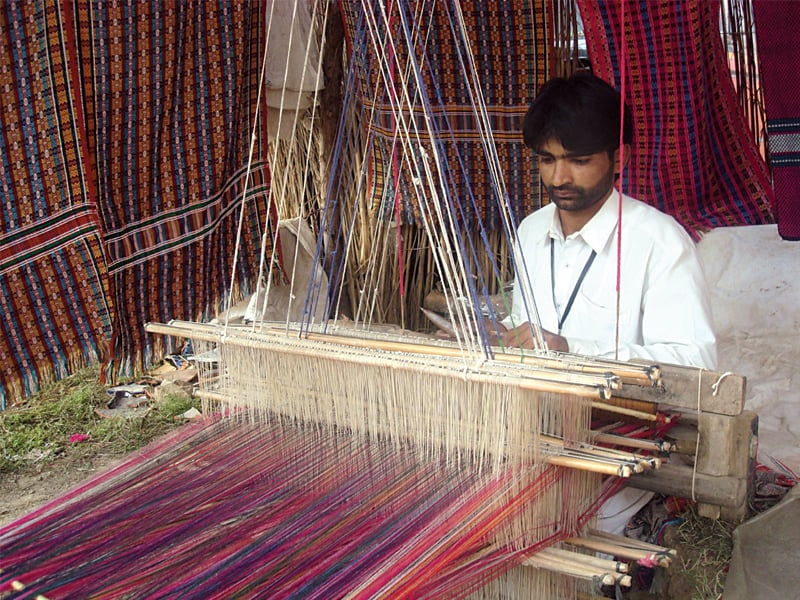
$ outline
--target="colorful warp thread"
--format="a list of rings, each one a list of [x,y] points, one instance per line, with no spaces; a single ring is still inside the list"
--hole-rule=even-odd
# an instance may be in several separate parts
[[[399,222],[421,225],[421,216],[414,200],[413,182],[403,162],[397,156],[395,136],[402,135],[392,108],[389,88],[407,92],[412,108],[403,107],[406,118],[414,117],[421,131],[424,145],[442,152],[446,166],[442,175],[452,198],[461,203],[464,224],[482,223],[487,230],[501,228],[496,206],[499,198],[493,187],[474,108],[465,73],[465,56],[453,1],[407,0],[388,3],[380,0],[363,3],[341,2],[348,48],[359,85],[352,93],[368,117],[363,129],[372,132],[367,176],[373,198],[378,199],[382,213],[389,219],[397,216],[393,206],[396,196],[402,200]],[[519,133],[521,121],[537,88],[547,79],[547,59],[545,1],[537,0],[509,3],[478,0],[460,6],[488,114],[512,212],[517,221],[542,204],[531,153],[524,146]],[[382,56],[374,48],[363,19],[371,11],[376,14],[383,44],[392,41],[391,56]],[[389,32],[380,22],[381,4],[389,8],[391,27]],[[425,114],[432,116],[430,122],[425,122]],[[433,136],[425,128],[430,124]]]
[[[0,592],[11,598],[116,597],[247,598],[392,598],[461,596],[521,559],[520,553],[493,545],[494,533],[518,512],[544,494],[564,476],[560,469],[544,466],[531,484],[515,487],[513,474],[459,468],[448,462],[421,462],[411,447],[334,435],[313,426],[292,426],[271,421],[254,425],[228,420],[211,420],[176,431],[117,467],[0,530]],[[571,534],[556,523],[542,522],[542,545]],[[14,581],[25,585],[24,592],[10,592]]]
[[[633,110],[636,132],[624,190],[672,215],[692,233],[722,226],[772,223],[772,191],[764,163],[748,130],[734,90],[719,32],[719,0],[624,0],[625,23],[621,22],[622,4],[620,0],[579,0],[589,54],[595,74],[612,82],[620,82],[619,61],[621,43],[626,45],[626,100]]]
[[[2,207],[0,237],[0,304],[4,318],[0,338],[0,405],[34,391],[42,382],[90,362],[111,360],[125,372],[150,361],[156,350],[144,332],[144,323],[179,318],[200,319],[222,299],[229,287],[243,188],[249,189],[241,231],[242,245],[236,278],[245,293],[257,270],[261,239],[267,216],[270,175],[266,162],[266,131],[259,127],[252,176],[245,186],[250,130],[253,125],[260,62],[266,36],[263,2],[202,1],[156,4],[130,0],[110,3],[41,1],[9,2],[0,5],[0,81],[3,91],[0,136]]]
[[[760,77],[763,87],[767,121],[768,143],[775,195],[775,211],[779,234],[786,240],[800,240],[800,104],[797,99],[797,91],[800,87],[800,74],[797,67],[800,54],[796,40],[797,31],[800,26],[800,8],[797,4],[776,0],[754,0],[753,4],[760,69]]]

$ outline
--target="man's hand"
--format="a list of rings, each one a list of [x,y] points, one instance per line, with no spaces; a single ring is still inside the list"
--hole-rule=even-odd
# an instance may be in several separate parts
[[[527,323],[515,329],[506,329],[501,325],[498,326],[504,330],[501,337],[502,345],[508,347],[518,347],[526,349],[533,349],[537,347],[533,336],[532,329]],[[569,352],[569,347],[567,340],[562,336],[543,329],[542,332],[549,350],[561,352]]]

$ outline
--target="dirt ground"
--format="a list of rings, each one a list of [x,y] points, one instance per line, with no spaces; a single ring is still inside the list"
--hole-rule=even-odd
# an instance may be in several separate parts
[[[111,467],[121,459],[117,456],[100,454],[81,457],[63,457],[23,473],[13,474],[4,473],[0,482],[0,527],[27,514],[52,499],[58,497],[95,474]]]

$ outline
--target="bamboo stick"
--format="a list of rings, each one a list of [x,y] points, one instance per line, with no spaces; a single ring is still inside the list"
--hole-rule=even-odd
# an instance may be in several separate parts
[[[670,565],[672,558],[666,554],[661,554],[646,550],[622,546],[609,541],[594,538],[574,537],[564,540],[567,544],[592,550],[634,561],[645,560],[652,560],[657,562],[658,566],[666,567]]]
[[[628,416],[645,421],[656,422],[661,418],[666,423],[671,423],[671,417],[667,416],[658,417],[660,416],[656,414],[652,414],[611,404],[604,402],[593,402],[593,408],[604,411]]]
[[[667,566],[671,563],[672,557],[667,553],[668,549],[664,548],[664,552],[657,552],[621,545],[611,541],[590,537],[574,537],[564,540],[565,543],[573,546],[580,547],[624,558],[627,560],[656,560],[660,566]]]
[[[569,560],[550,552],[548,547],[525,559],[522,565],[540,568],[586,580],[598,580],[604,585],[613,585],[617,583],[623,586],[630,587],[632,580],[630,575],[617,573],[612,570],[606,571],[596,568],[592,565],[581,562],[579,557],[584,556],[576,553]]]
[[[582,368],[594,372],[601,372],[612,371],[618,374],[624,382],[639,385],[658,386],[661,382],[661,368],[656,365],[638,365],[620,361],[595,357],[581,357]],[[498,360],[508,360],[514,362],[552,362],[558,365],[576,360],[574,355],[557,354],[556,357],[551,356],[531,355],[520,349],[511,347],[503,348],[497,346],[494,358]],[[433,311],[422,307],[421,311],[440,329],[449,333],[455,332],[449,320]],[[446,298],[442,295],[441,299],[436,302],[434,307],[449,309]]]
[[[206,341],[217,342],[236,336],[237,332],[252,340],[265,339],[278,343],[282,340],[292,340],[286,336],[287,329],[263,328],[256,333],[249,328],[231,327],[221,330],[218,326],[184,321],[173,321],[168,324],[148,323],[145,328],[148,332],[181,337],[202,339]],[[394,340],[359,338],[329,334],[310,333],[302,338],[320,342],[339,343],[350,347],[413,354],[423,354],[442,357],[463,359],[463,352],[455,347],[406,342]],[[598,379],[585,379],[575,375],[565,376],[568,369],[582,366],[566,361],[554,361],[550,358],[539,361],[541,369],[531,373],[529,378],[559,382],[606,386],[609,391],[600,392],[602,399],[607,400],[619,381],[614,374],[603,372]],[[602,410],[653,422],[658,419],[656,415],[607,403],[599,403],[594,408]],[[588,375],[597,373],[590,370],[582,370],[577,371]],[[520,364],[515,360],[500,359],[509,364]],[[555,370],[543,365],[557,365],[563,368]],[[250,347],[259,347],[255,342],[247,342]],[[537,388],[541,391],[560,391],[551,389],[545,390]]]
[[[624,478],[630,478],[633,474],[633,468],[629,465],[622,465],[611,463],[605,463],[597,461],[592,461],[575,457],[564,456],[560,455],[550,455],[542,459],[549,464],[556,466],[564,467]]]
[[[493,353],[492,361],[528,367],[537,367],[563,372],[577,372],[599,376],[609,380],[609,387],[618,391],[623,383],[634,383],[640,385],[651,385],[654,373],[660,373],[658,366],[643,366],[592,357],[580,357],[580,361],[571,355],[550,356],[526,354],[518,353]],[[420,338],[413,342],[377,337],[371,332],[363,331],[360,337],[344,334],[293,331],[285,324],[275,324],[264,323],[256,330],[249,326],[229,325],[227,331],[245,331],[256,334],[261,333],[275,334],[286,337],[292,332],[298,338],[372,349],[456,357],[463,358],[464,351],[451,343],[440,342],[435,344],[422,342]],[[164,326],[174,328],[172,332],[148,330],[153,333],[184,336],[176,330],[182,329],[190,331],[217,331],[218,326],[187,321],[174,320]],[[161,325],[157,323],[148,323],[146,327]]]
[[[640,473],[647,469],[660,467],[660,461],[655,461],[651,458],[612,449],[599,447],[583,443],[567,447],[563,440],[544,435],[541,438],[542,443],[559,448],[558,453],[563,456],[581,458],[592,460],[605,460],[615,463],[629,466],[633,472]]]
[[[615,542],[617,545],[646,550],[656,553],[666,553],[674,559],[677,555],[677,550],[664,547],[632,538],[623,537],[596,529],[589,529],[586,537],[603,539]]]
[[[635,438],[630,438],[618,435],[605,433],[596,433],[593,438],[595,442],[640,449],[660,453],[668,453],[674,450],[674,445],[665,440],[655,440]]]
[[[190,338],[215,343],[231,343],[244,347],[266,350],[272,348],[282,352],[306,355],[312,350],[317,357],[324,355],[331,360],[340,360],[344,363],[355,362],[397,368],[412,368],[413,362],[407,355],[403,363],[398,364],[396,357],[374,352],[357,354],[359,348],[351,347],[351,353],[336,352],[334,345],[327,347],[319,344],[313,345],[307,340],[291,340],[284,337],[266,334],[242,333],[237,334],[235,330],[225,334],[211,326],[201,326],[195,329],[158,323],[147,323],[146,328],[147,332],[180,337]],[[490,371],[489,365],[473,369],[465,370],[462,362],[448,364],[449,368],[459,376],[475,382],[497,383],[500,375],[504,384],[526,390],[574,395],[583,397],[608,398],[611,392],[602,381],[574,383],[553,378],[548,374],[533,372],[529,375],[519,372],[509,374],[504,372]],[[440,355],[439,359],[454,358],[454,356]],[[430,367],[431,363],[429,359],[424,366]]]
[[[561,558],[565,560],[579,562],[587,565],[591,565],[603,571],[625,574],[629,571],[628,563],[610,559],[602,558],[592,554],[586,554],[556,547],[549,547],[545,550],[549,555]]]

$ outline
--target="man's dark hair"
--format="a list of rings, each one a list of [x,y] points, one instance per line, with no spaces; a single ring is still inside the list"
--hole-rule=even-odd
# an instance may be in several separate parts
[[[611,155],[619,147],[620,131],[620,93],[603,80],[590,73],[580,72],[568,78],[554,78],[544,84],[529,108],[524,118],[522,128],[524,143],[535,151],[550,139],[556,139],[567,151],[580,155],[586,155],[606,151]],[[624,117],[623,143],[630,144],[633,136],[632,114],[626,103]]]

